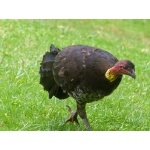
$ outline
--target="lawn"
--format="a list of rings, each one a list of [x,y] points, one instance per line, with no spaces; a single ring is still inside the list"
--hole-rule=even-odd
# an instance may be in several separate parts
[[[109,96],[104,98],[103,100],[87,104],[87,112],[90,123],[93,130],[98,131],[144,131],[150,130],[150,20],[0,20],[0,130],[3,131],[60,131],[86,130],[81,120],[79,117],[80,128],[75,125],[77,124],[65,124],[65,120],[69,114],[66,105],[70,105],[74,109],[76,108],[75,101],[71,98],[61,101],[55,98],[49,99],[48,94],[39,83],[39,67],[44,53],[49,50],[49,47],[51,43],[60,48],[61,48],[74,44],[83,44],[100,48],[107,50],[117,57],[119,59],[128,59],[133,61],[135,65],[137,78],[134,80],[128,76],[124,76],[123,80],[117,89]]]

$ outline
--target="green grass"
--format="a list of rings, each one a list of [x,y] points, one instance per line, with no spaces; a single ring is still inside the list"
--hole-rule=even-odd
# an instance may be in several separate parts
[[[112,131],[117,130],[121,131],[142,130],[150,130],[150,20],[0,20],[0,130],[15,131],[21,130],[25,131],[32,130],[36,131],[39,130],[43,131],[48,130],[86,130],[80,118],[78,119],[81,125],[79,129],[75,124],[65,124],[64,122],[69,114],[66,105],[70,105],[74,109],[76,108],[75,101],[71,98],[61,101],[53,97],[52,99],[48,99],[48,92],[43,91],[43,87],[39,84],[39,68],[42,57],[45,52],[49,50],[50,43],[52,43],[58,47],[62,48],[72,44],[83,44],[98,47],[107,50],[113,54],[119,59],[131,59],[135,64],[137,77],[135,81],[126,75],[117,89],[109,96],[100,101],[87,104],[87,113],[92,129],[96,131]]]

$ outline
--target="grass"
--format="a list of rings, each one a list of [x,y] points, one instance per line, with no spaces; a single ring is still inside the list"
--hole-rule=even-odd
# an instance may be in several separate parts
[[[39,68],[42,57],[45,52],[49,50],[50,43],[52,43],[58,47],[62,48],[72,44],[83,44],[98,47],[107,50],[113,54],[119,59],[131,59],[135,64],[137,77],[135,81],[129,77],[125,76],[117,89],[109,96],[100,101],[87,104],[87,113],[92,129],[96,131],[141,131],[150,130],[150,71],[150,20],[0,20],[0,131],[40,131],[55,130],[59,131],[78,130],[86,130],[80,118],[78,119],[81,125],[79,129],[75,124],[65,124],[64,121],[69,116],[66,106],[67,104],[76,109],[75,101],[71,98],[61,101],[60,101],[54,97],[49,100],[47,92],[43,91],[43,87],[39,83]]]

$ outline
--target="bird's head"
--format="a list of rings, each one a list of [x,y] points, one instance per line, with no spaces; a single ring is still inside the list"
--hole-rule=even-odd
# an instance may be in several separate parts
[[[105,77],[111,82],[112,82],[120,75],[128,75],[135,79],[136,78],[135,71],[135,67],[133,63],[131,61],[127,60],[120,60],[122,61],[118,61],[113,67],[109,68],[105,74]]]

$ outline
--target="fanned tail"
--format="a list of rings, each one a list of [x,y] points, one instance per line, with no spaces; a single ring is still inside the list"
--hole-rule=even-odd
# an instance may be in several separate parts
[[[62,88],[58,86],[54,79],[53,74],[53,63],[54,65],[56,55],[60,52],[60,49],[55,47],[55,46],[51,44],[50,48],[50,52],[46,52],[40,65],[40,72],[39,70],[40,76],[40,84],[43,86],[44,90],[48,91],[49,95],[49,98],[53,98],[51,97],[54,96],[60,99],[64,99],[68,97],[69,97],[67,93],[65,91],[64,92]]]

